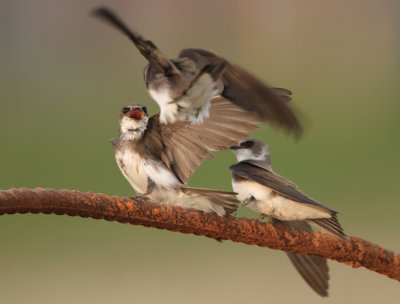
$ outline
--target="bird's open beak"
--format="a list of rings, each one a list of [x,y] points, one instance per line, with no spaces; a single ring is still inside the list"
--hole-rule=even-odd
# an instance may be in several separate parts
[[[144,118],[145,117],[145,113],[142,110],[138,109],[134,109],[134,110],[130,112],[128,116],[131,118],[132,118],[136,120],[140,120]]]
[[[236,149],[240,149],[241,147],[242,146],[238,146],[234,145],[235,146],[230,146],[230,149],[235,150]]]

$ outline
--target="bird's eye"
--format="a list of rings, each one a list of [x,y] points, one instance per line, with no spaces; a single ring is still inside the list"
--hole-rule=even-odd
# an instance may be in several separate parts
[[[254,142],[252,141],[247,141],[241,144],[243,147],[249,148],[253,146]]]
[[[127,114],[130,110],[130,108],[128,107],[124,107],[122,110],[123,115],[124,114]]]
[[[142,111],[147,114],[148,112],[147,113],[147,108],[146,107],[142,107]]]

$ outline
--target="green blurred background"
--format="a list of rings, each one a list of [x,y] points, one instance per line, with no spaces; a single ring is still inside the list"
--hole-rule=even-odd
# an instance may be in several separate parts
[[[364,238],[393,250],[400,251],[399,188],[400,155],[399,50],[399,1],[177,1],[108,1],[111,6],[138,31],[154,42],[172,58],[184,47],[200,47],[212,50],[239,64],[271,84],[291,89],[294,93],[294,104],[304,119],[307,130],[299,142],[266,126],[253,135],[270,143],[274,170],[295,182],[307,193],[328,206],[341,212],[341,221],[348,234]],[[229,242],[221,244],[207,238],[102,221],[51,215],[6,215],[0,217],[1,261],[0,284],[0,303],[243,303],[272,301],[306,303],[399,303],[400,283],[364,269],[355,269],[330,261],[331,275],[330,298],[322,300],[305,284],[282,252]],[[0,4],[1,61],[0,120],[1,151],[0,158],[0,188],[23,187],[47,187],[99,192],[114,195],[132,195],[133,191],[119,172],[109,140],[118,134],[118,110],[127,103],[138,102],[148,105],[151,114],[159,109],[146,93],[142,73],[145,62],[130,42],[118,32],[88,15],[90,10],[106,1],[49,0],[23,1],[2,0]],[[217,153],[217,159],[205,161],[189,183],[199,187],[230,189],[230,173],[227,167],[235,161],[232,152]],[[241,210],[239,216],[253,216],[249,212]]]

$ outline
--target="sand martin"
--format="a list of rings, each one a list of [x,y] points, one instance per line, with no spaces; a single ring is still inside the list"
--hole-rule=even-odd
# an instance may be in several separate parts
[[[192,123],[200,123],[209,116],[210,101],[213,96],[220,95],[242,108],[255,114],[262,121],[268,121],[277,127],[282,126],[299,134],[301,129],[300,123],[287,102],[291,99],[289,90],[269,87],[245,70],[233,64],[209,51],[200,49],[183,49],[177,59],[168,59],[151,41],[147,40],[132,30],[113,12],[107,8],[102,7],[94,10],[94,15],[108,22],[130,38],[140,52],[147,59],[148,64],[144,72],[144,76],[147,89],[150,95],[160,105],[160,122],[165,124],[188,118]]]
[[[337,217],[337,212],[319,203],[300,191],[294,183],[273,172],[270,159],[270,151],[268,145],[256,139],[246,139],[231,147],[239,162],[234,165],[230,166],[233,175],[232,182],[233,190],[238,193],[237,197],[244,205],[264,216],[270,216],[272,222],[278,222],[286,226],[311,231],[309,223],[341,238],[346,237]],[[306,282],[321,296],[327,296],[329,270],[326,261],[318,257],[288,253],[289,258]]]
[[[167,124],[160,124],[160,113],[149,117],[145,106],[138,104],[133,104],[123,107],[120,113],[120,128],[119,137],[112,140],[114,148],[116,161],[122,173],[139,195],[145,195],[157,202],[167,203],[180,206],[184,208],[193,208],[222,215],[233,212],[237,207],[237,200],[230,198],[231,192],[207,189],[192,188],[185,185],[195,170],[200,164],[204,158],[215,158],[211,151],[223,150],[227,149],[239,139],[247,137],[246,132],[257,130],[258,127],[251,116],[240,108],[221,97],[214,97],[211,102],[210,116],[200,125],[191,124],[188,120]]]

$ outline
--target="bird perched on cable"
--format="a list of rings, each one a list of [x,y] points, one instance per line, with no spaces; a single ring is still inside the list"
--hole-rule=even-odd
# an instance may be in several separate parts
[[[291,92],[285,89],[269,87],[245,70],[206,50],[198,49],[183,49],[177,59],[168,59],[151,41],[147,40],[132,30],[114,13],[110,9],[102,7],[93,11],[94,15],[108,22],[130,38],[142,55],[147,59],[148,63],[145,69],[144,76],[147,90],[152,97],[160,106],[160,122],[165,124],[188,118],[192,123],[202,123],[210,114],[210,101],[213,96],[220,95],[242,108],[253,113],[261,121],[268,121],[278,127],[282,126],[299,134],[301,130],[299,121],[287,103],[291,98]]]
[[[231,147],[237,158],[238,163],[231,166],[233,190],[238,193],[237,198],[241,201],[242,205],[261,213],[261,217],[269,216],[274,223],[278,222],[288,227],[294,227],[303,230],[311,230],[309,223],[338,237],[345,238],[346,236],[337,218],[337,212],[314,200],[302,192],[294,183],[273,172],[270,159],[270,151],[268,145],[256,139],[246,139]],[[289,258],[306,282],[321,296],[327,296],[329,271],[326,260],[316,257],[288,253]]]
[[[228,196],[236,194],[235,193],[217,190],[193,188],[185,185],[195,170],[205,158],[215,158],[211,151],[226,150],[239,139],[247,137],[246,133],[258,129],[257,125],[249,114],[221,97],[214,97],[211,102],[210,117],[205,119],[202,125],[193,125],[187,120],[166,124],[160,123],[160,113],[149,117],[145,106],[138,104],[133,104],[123,107],[120,113],[120,128],[119,137],[112,140],[114,148],[116,161],[122,173],[139,195],[146,196],[155,201],[179,206],[185,208],[193,208],[207,212],[214,212],[220,215],[229,214],[236,210],[238,201]]]

